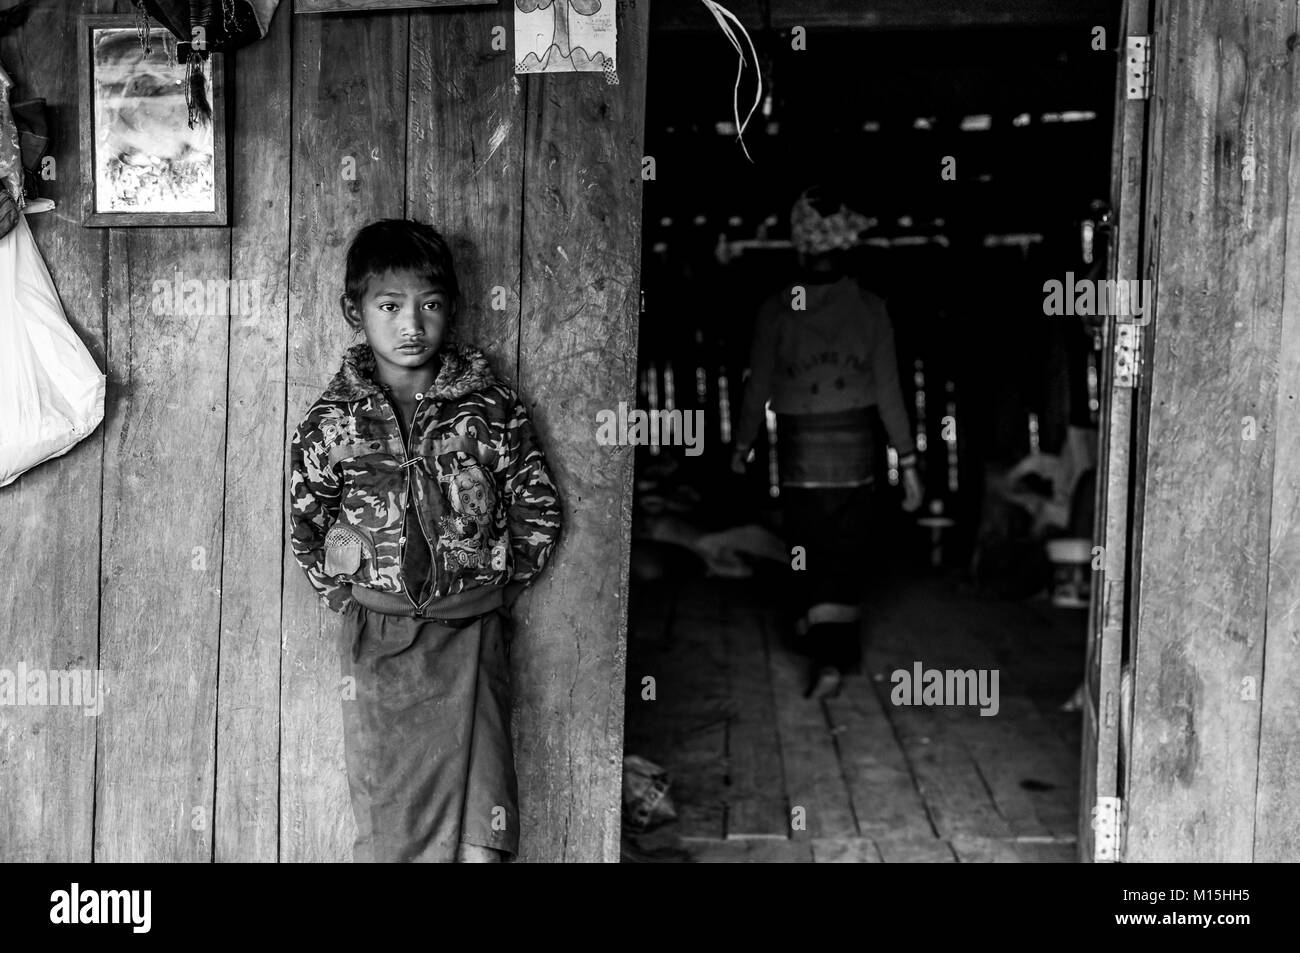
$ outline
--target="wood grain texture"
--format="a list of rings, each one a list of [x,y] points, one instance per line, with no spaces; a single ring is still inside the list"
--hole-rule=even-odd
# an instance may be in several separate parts
[[[957,863],[957,858],[948,842],[940,839],[921,837],[891,837],[883,836],[875,839],[875,843],[884,863]]]
[[[1275,444],[1271,494],[1269,566],[1263,680],[1259,690],[1261,711],[1258,782],[1255,800],[1254,862],[1294,862],[1300,859],[1300,692],[1300,620],[1295,612],[1300,604],[1300,132],[1292,130],[1289,151],[1285,249],[1286,253],[1275,419]]]
[[[1224,6],[1200,0],[1164,0],[1167,17],[1156,58],[1156,127],[1163,140],[1164,186],[1156,197],[1164,230],[1177,229],[1177,240],[1160,243],[1154,347],[1149,364],[1152,382],[1135,667],[1135,708],[1128,809],[1127,860],[1250,861],[1255,838],[1255,798],[1260,725],[1259,692],[1243,692],[1243,679],[1262,683],[1276,394],[1282,313],[1291,139],[1297,92],[1288,39],[1296,30],[1294,7],[1260,3]],[[1254,419],[1256,439],[1245,437],[1246,416]]]
[[[894,671],[910,671],[918,660],[927,669],[998,669],[998,664],[978,635],[978,608],[940,589],[905,614],[885,599],[873,607],[871,622],[872,640],[867,653],[870,671],[882,677],[871,683],[896,735],[934,829],[942,839],[961,834],[984,838],[1006,838],[1012,833],[963,735],[980,736],[979,721],[988,721],[974,707],[894,705],[892,698]],[[925,631],[923,656],[914,633]],[[963,723],[974,722],[963,732]]]
[[[628,657],[625,753],[647,757],[667,770],[672,780],[671,794],[679,816],[672,829],[684,839],[721,840],[725,835],[728,728],[734,713],[727,702],[727,655],[722,641],[713,635],[718,611],[702,602],[708,599],[705,581],[684,586],[680,594],[669,584],[639,591],[635,597],[642,600]],[[654,679],[654,698],[646,698],[647,677]],[[692,661],[687,667],[679,661],[685,657]]]
[[[346,248],[356,230],[373,219],[403,216],[406,178],[404,148],[407,104],[406,57],[392,53],[408,49],[407,15],[396,14],[379,17],[294,17],[292,217],[285,444],[337,369],[343,352],[352,339],[338,311]],[[349,861],[356,825],[348,798],[343,754],[338,636],[341,618],[322,606],[292,554],[285,537],[282,623],[280,860],[289,861]],[[343,179],[344,156],[355,158],[356,179]]]
[[[734,713],[729,725],[727,751],[727,810],[726,831],[728,838],[764,837],[789,838],[790,824],[781,764],[776,708],[768,666],[768,636],[762,613],[746,607],[731,590],[723,590],[720,616],[714,630],[726,646],[729,700]]]
[[[928,838],[935,836],[933,828],[901,747],[896,739],[888,717],[871,685],[851,678],[848,690],[825,702],[847,781],[858,826],[864,835],[890,834],[905,837]]]
[[[870,839],[860,838],[858,839],[813,839],[812,844],[814,863],[883,863],[878,847]]]
[[[701,841],[688,844],[694,863],[814,863],[813,852],[815,841],[765,840],[742,840],[738,841]]]
[[[211,860],[217,658],[219,627],[227,346],[226,321],[192,299],[179,300],[174,291],[179,269],[185,282],[225,281],[229,274],[229,234],[223,229],[130,229],[111,232],[108,277],[109,307],[107,345],[111,409],[105,419],[101,592],[100,663],[111,692],[98,728],[95,853],[98,862]]]
[[[806,841],[815,838],[851,838],[859,834],[845,777],[840,765],[835,740],[822,705],[804,698],[805,660],[773,647],[770,659],[772,691],[775,697],[781,756],[792,825],[798,816],[793,813],[800,808],[806,828],[790,832],[794,840]]]
[[[229,347],[220,659],[219,663],[215,856],[216,861],[271,862],[278,857],[279,800],[281,559],[285,458],[285,381],[289,259],[289,214],[292,132],[289,122],[291,78],[290,17],[275,17],[267,37],[235,54],[234,96],[231,267],[234,303],[228,325]]]
[[[1118,706],[1129,561],[1129,500],[1134,488],[1132,448],[1135,400],[1134,388],[1114,386],[1117,318],[1105,320],[1100,364],[1103,412],[1100,418],[1094,539],[1103,549],[1102,572],[1094,574],[1090,602],[1085,670],[1084,737],[1081,754],[1078,831],[1081,859],[1091,862],[1096,850],[1090,821],[1098,797],[1118,797],[1120,752]],[[1147,105],[1141,100],[1126,100],[1127,72],[1126,35],[1145,35],[1150,13],[1148,0],[1126,0],[1116,43],[1118,47],[1111,167],[1111,208],[1114,221],[1107,276],[1127,280],[1141,276],[1144,158],[1147,140]]]
[[[492,50],[494,26],[510,27],[507,9],[489,9],[411,13],[407,177],[408,214],[441,230],[451,246],[463,297],[453,330],[460,339],[484,348],[498,373],[513,378],[517,373],[519,330],[520,223],[523,212],[524,113],[522,87],[514,75],[510,52]]]
[[[19,663],[46,670],[96,668],[99,619],[99,536],[103,426],[62,456],[38,466],[0,492],[0,549],[9,567],[0,574],[0,666],[14,671]],[[50,62],[66,61],[75,44],[77,16],[104,8],[102,1],[36,6],[23,30],[0,39],[0,56],[16,84],[14,100],[44,96],[52,112],[51,153],[57,165],[57,179],[41,183],[44,194],[58,202],[56,211],[29,217],[29,223],[55,284],[68,319],[101,368],[105,367],[103,303],[99,293],[107,235],[79,227],[77,93],[75,70],[47,68]],[[72,708],[3,707],[0,716],[0,861],[86,862],[91,859],[96,719]]]
[[[618,3],[619,86],[587,74],[528,75],[519,382],[555,472],[565,507],[565,530],[551,568],[515,608],[518,629],[512,655],[524,860],[616,860],[619,855],[621,753],[626,632],[626,600],[632,488],[632,455],[629,448],[603,448],[595,442],[595,412],[634,400],[641,219],[640,162],[643,150],[648,4]]]

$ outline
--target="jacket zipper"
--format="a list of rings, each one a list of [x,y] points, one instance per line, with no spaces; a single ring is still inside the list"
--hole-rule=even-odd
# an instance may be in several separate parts
[[[403,459],[400,466],[405,472],[408,508],[413,496],[410,468],[418,461],[411,459],[411,441],[415,434],[417,421],[422,405],[429,395],[424,395],[419,399],[413,412],[409,432],[403,447]],[[431,550],[429,559],[432,582],[430,597],[423,603],[417,603],[411,594],[403,578],[403,590],[415,611],[420,612],[437,597],[439,586],[437,559],[436,552]],[[392,420],[401,436],[401,426],[395,410],[385,394],[381,391],[382,398]],[[416,511],[417,522],[426,546],[428,545],[428,536],[417,501]],[[405,542],[399,547],[399,574],[404,561]],[[407,515],[403,512],[403,527]]]

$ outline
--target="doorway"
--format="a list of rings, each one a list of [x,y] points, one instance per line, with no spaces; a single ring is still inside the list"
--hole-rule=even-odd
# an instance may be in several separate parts
[[[1116,62],[1079,26],[817,31],[798,49],[789,31],[756,31],[767,92],[739,147],[730,105],[736,62],[717,33],[654,29],[645,135],[656,177],[645,186],[638,407],[698,415],[702,440],[637,447],[625,752],[638,758],[631,780],[665,771],[675,820],[625,816],[624,859],[719,861],[1073,861],[1078,855],[1080,759],[1100,425],[1107,414],[1106,333],[1094,316],[1053,313],[1044,301],[1047,282],[1105,277]],[[897,452],[876,427],[875,497],[861,589],[863,662],[829,699],[803,698],[808,675],[785,595],[794,570],[777,472],[780,432],[771,413],[743,478],[729,469],[756,311],[796,273],[788,213],[802,189],[829,184],[868,220],[848,258],[852,277],[888,303],[901,381],[926,490],[920,511],[903,513]],[[996,705],[933,703],[911,687],[932,673],[974,673],[996,687]]]

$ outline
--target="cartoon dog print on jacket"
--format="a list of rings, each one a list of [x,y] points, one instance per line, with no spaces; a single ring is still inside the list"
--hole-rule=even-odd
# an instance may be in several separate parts
[[[443,516],[441,529],[447,548],[449,559],[454,558],[461,567],[505,569],[507,540],[501,538],[496,546],[492,545],[492,524],[496,506],[496,495],[491,474],[479,463],[454,468],[446,481],[445,495],[455,515]]]

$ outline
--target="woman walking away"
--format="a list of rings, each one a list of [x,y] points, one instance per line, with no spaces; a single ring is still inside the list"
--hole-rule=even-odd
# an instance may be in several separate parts
[[[760,308],[751,352],[750,373],[740,417],[732,469],[740,474],[763,424],[768,401],[777,418],[779,471],[785,531],[789,545],[803,547],[807,567],[792,571],[792,586],[800,614],[795,633],[812,661],[807,697],[821,698],[838,692],[841,674],[861,665],[861,587],[867,571],[866,547],[874,543],[870,522],[873,488],[872,411],[878,412],[899,458],[907,512],[917,510],[923,498],[910,422],[899,382],[892,328],[883,302],[845,272],[844,256],[867,221],[826,189],[805,190],[791,210],[791,235],[802,274]]]

